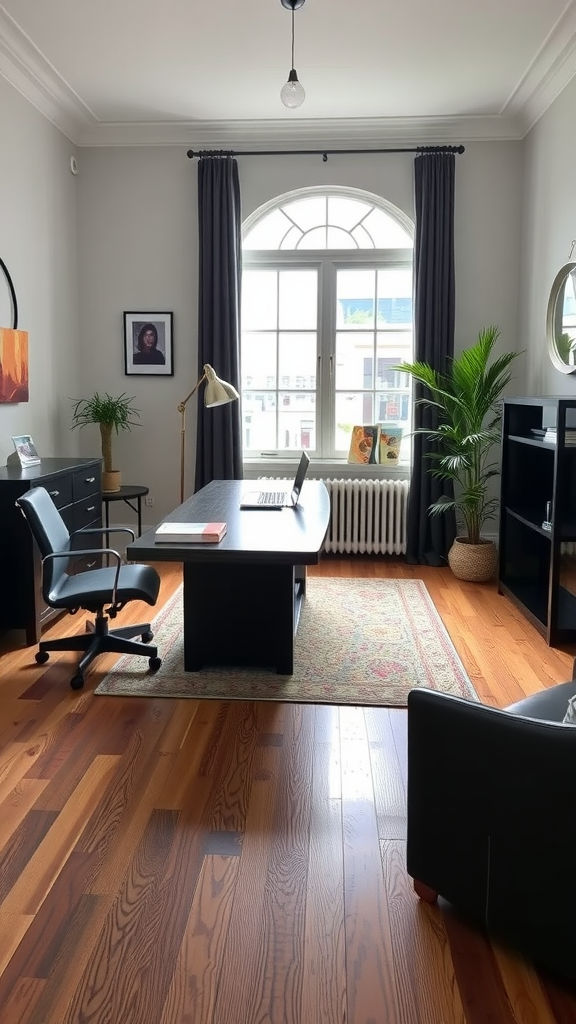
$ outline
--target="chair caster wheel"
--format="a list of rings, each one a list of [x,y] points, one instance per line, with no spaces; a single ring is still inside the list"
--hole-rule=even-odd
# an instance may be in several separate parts
[[[152,672],[157,671],[160,667],[162,663],[162,659],[158,657],[154,657],[149,659],[149,667]]]
[[[141,634],[141,639],[143,643],[147,644],[151,642],[153,638],[154,634],[150,631],[148,631]]]
[[[83,688],[84,684],[84,678],[81,674],[77,674],[73,676],[70,682],[70,685],[73,690],[78,690]]]
[[[46,651],[40,651],[35,655],[35,659],[38,664],[42,664],[46,663],[49,659],[49,653]]]

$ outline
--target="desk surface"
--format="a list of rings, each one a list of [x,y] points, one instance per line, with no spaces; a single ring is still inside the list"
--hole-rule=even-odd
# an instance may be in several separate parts
[[[323,481],[306,481],[301,492],[300,502],[296,509],[268,510],[243,510],[239,508],[241,496],[250,486],[250,481],[238,481],[213,481],[186,501],[166,517],[167,522],[198,522],[225,521],[228,527],[226,536],[217,544],[177,544],[155,543],[155,529],[149,530],[127,548],[126,555],[129,561],[164,561],[242,563],[317,564],[329,522],[330,512],[329,496]]]

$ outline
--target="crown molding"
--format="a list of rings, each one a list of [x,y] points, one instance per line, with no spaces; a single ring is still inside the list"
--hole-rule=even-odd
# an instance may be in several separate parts
[[[576,73],[576,0],[571,0],[521,81],[507,102],[502,113],[518,120],[522,126],[522,137],[527,134],[558,96]]]
[[[232,148],[244,146],[266,149],[281,149],[291,145],[315,148],[376,148],[383,145],[408,145],[518,140],[522,139],[576,73],[576,0],[572,0],[524,77],[500,113],[490,115],[390,118],[309,119],[292,115],[280,119],[260,120],[173,122],[99,122],[93,112],[70,87],[0,5],[0,74],[72,142],[79,146],[155,146],[182,145],[191,148]]]
[[[103,123],[82,129],[75,140],[79,146],[113,146],[182,145],[195,149],[226,149],[240,146],[276,150],[298,145],[313,148],[376,148],[383,145],[415,145],[464,142],[517,140],[521,138],[520,123],[512,118],[497,115],[466,117],[370,118],[274,120],[208,121],[181,123]]]
[[[94,115],[67,84],[0,5],[0,74],[70,140],[74,142],[82,125],[96,122]]]

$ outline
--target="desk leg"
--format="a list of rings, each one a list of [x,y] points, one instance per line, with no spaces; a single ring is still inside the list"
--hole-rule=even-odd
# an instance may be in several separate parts
[[[204,664],[227,664],[274,667],[279,674],[293,674],[294,635],[301,596],[301,585],[295,585],[295,571],[293,565],[237,565],[185,563],[183,569],[184,666],[186,671],[198,671]]]

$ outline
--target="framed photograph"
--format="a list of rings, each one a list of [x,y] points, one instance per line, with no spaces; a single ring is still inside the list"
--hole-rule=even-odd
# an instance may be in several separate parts
[[[29,435],[21,435],[17,436],[13,436],[12,439],[20,463],[23,468],[34,465],[38,465],[41,461],[31,436]]]
[[[124,312],[124,358],[126,375],[153,375],[172,376],[174,372],[173,347],[173,312]]]

